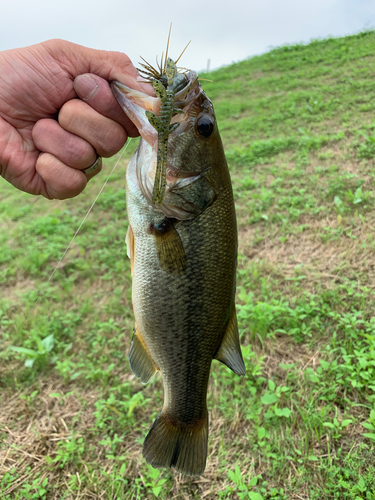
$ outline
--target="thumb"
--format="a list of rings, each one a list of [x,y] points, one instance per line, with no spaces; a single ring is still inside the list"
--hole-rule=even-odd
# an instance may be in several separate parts
[[[133,137],[137,137],[139,134],[137,129],[118,104],[111,90],[108,82],[104,79],[94,74],[81,74],[75,78],[73,85],[76,93],[82,100],[86,102],[99,113],[119,123],[126,131],[128,136]]]
[[[90,73],[94,74],[108,81],[116,80],[133,89],[153,95],[154,91],[150,84],[142,82],[136,69],[127,55],[121,52],[98,50],[89,48],[63,40],[56,39],[47,41],[42,44],[50,54],[74,79],[79,75]]]

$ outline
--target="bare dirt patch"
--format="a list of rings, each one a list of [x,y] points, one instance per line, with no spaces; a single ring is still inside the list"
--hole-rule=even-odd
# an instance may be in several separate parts
[[[6,283],[0,285],[0,293],[5,294],[8,300],[12,302],[18,300],[21,294],[26,293],[30,291],[35,290],[35,281],[31,279],[21,279],[15,283],[13,282],[9,285]]]
[[[4,494],[9,494],[17,490],[28,477],[45,468],[46,464],[46,455],[54,457],[59,442],[69,439],[73,431],[76,435],[86,433],[93,422],[94,403],[97,397],[96,391],[89,391],[85,394],[77,395],[76,391],[63,398],[58,398],[50,395],[68,393],[68,387],[58,380],[42,381],[38,388],[39,394],[33,397],[33,386],[26,392],[19,392],[8,398],[3,398],[0,416],[0,427],[3,438],[0,450],[0,476],[10,472],[17,464],[17,473],[21,475]],[[50,476],[52,471],[43,473],[45,477]]]
[[[276,237],[265,238],[254,247],[252,240],[257,229],[256,225],[241,229],[239,235],[239,251],[251,261],[261,261],[279,270],[285,278],[292,278],[297,276],[296,272],[305,276],[304,289],[314,289],[317,284],[327,287],[346,278],[358,280],[369,284],[375,289],[375,256],[372,233],[375,221],[368,220],[365,224],[360,222],[356,227],[339,225],[336,218],[328,218],[319,220],[306,217],[304,223],[310,227],[299,235],[290,235],[285,242],[277,241]],[[337,239],[324,241],[324,233],[341,231],[341,236],[338,232]]]

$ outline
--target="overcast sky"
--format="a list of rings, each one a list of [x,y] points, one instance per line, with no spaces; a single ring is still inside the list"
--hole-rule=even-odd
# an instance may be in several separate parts
[[[199,71],[207,67],[207,59],[211,59],[211,69],[244,59],[249,56],[263,53],[272,47],[288,43],[307,42],[313,38],[351,34],[366,27],[375,26],[375,0],[316,0],[309,2],[298,0],[230,0],[223,2],[205,0],[198,2],[187,1],[137,0],[15,0],[2,3],[0,22],[0,50],[29,45],[52,38],[61,38],[93,48],[122,51],[128,54],[134,63],[139,62],[139,54],[153,64],[156,54],[160,54],[165,48],[170,22],[173,22],[170,55],[176,59],[188,41],[193,40],[180,62],[182,66]]]

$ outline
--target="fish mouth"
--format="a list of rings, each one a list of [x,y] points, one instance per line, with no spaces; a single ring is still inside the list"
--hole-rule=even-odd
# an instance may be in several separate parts
[[[157,136],[157,132],[150,124],[145,114],[146,111],[150,111],[159,116],[161,104],[161,99],[130,88],[117,81],[113,81],[109,84],[116,99],[125,113],[132,121],[138,129],[142,138],[146,140],[150,145],[154,146],[154,140],[151,138]],[[198,74],[194,71],[190,71],[185,75],[186,81],[186,85],[175,94],[175,107],[185,111],[188,106],[194,101],[201,91],[198,82]],[[173,116],[171,123],[175,123],[177,121],[178,116]]]
[[[138,147],[136,173],[139,186],[148,203],[153,206],[152,195],[157,164],[158,133],[150,123],[146,115],[146,111],[150,111],[158,116],[162,104],[161,99],[130,88],[117,81],[112,81],[110,85],[116,99],[125,113],[136,126],[143,140]],[[198,81],[198,74],[194,71],[190,71],[185,75],[186,85],[175,94],[174,106],[183,112],[172,117],[171,124],[179,123],[179,127],[169,134],[171,138],[182,133],[190,126],[189,111],[194,102],[202,91]],[[191,218],[191,214],[186,213],[164,202],[159,205],[152,207],[156,210],[162,212],[167,216],[182,219]],[[167,176],[166,193],[179,182],[179,177],[170,174],[174,169],[167,163]],[[191,182],[197,177],[192,175]],[[188,179],[182,182],[188,183]]]
[[[137,128],[142,138],[146,140],[149,144],[153,146],[155,141],[155,132],[149,123],[144,111],[150,111],[156,114],[160,112],[161,101],[160,99],[130,88],[117,81],[112,81],[110,84],[111,89],[117,101],[125,113]]]

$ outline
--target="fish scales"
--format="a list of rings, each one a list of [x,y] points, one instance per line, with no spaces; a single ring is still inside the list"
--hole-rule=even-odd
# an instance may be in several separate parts
[[[234,234],[231,242],[225,230],[233,223],[231,215],[226,209],[226,200],[222,199],[222,210],[215,210],[215,214],[208,208],[203,217],[197,218],[187,226],[178,229],[186,254],[187,268],[184,274],[175,276],[166,274],[163,270],[157,267],[158,259],[152,235],[147,234],[147,218],[134,229],[135,247],[135,266],[139,274],[133,285],[133,304],[137,312],[137,324],[144,338],[148,340],[148,348],[153,354],[154,361],[161,370],[168,401],[173,401],[173,395],[168,393],[177,386],[175,397],[182,399],[183,409],[176,406],[175,410],[182,417],[193,412],[200,414],[205,407],[206,389],[209,370],[197,370],[197,363],[209,366],[219,346],[220,339],[217,334],[227,321],[229,312],[221,307],[233,294],[233,279],[220,268],[228,268],[232,271],[234,255],[223,251],[220,244],[224,237],[234,249],[236,245]],[[199,384],[206,388],[199,393],[201,400],[198,406],[194,407],[190,405],[191,398],[197,395],[191,389],[193,384]],[[212,237],[205,239],[201,238],[202,229],[209,230],[212,228]],[[155,265],[154,272],[150,273],[151,264]],[[208,248],[217,258],[211,258]],[[218,289],[217,294],[211,294],[214,288]],[[183,384],[178,383],[184,379],[189,381]],[[131,193],[127,194],[131,205]],[[132,213],[128,216],[132,223]],[[201,350],[197,359],[197,349]],[[187,338],[185,342],[178,341]]]
[[[239,342],[234,299],[237,256],[237,235],[235,211],[230,177],[212,105],[200,85],[195,72],[188,72],[185,86],[174,95],[175,105],[180,107],[183,112],[172,117],[173,128],[168,137],[166,191],[161,205],[152,204],[153,183],[157,166],[158,134],[148,121],[145,110],[152,110],[156,116],[161,107],[160,100],[132,90],[116,82],[112,84],[113,92],[125,111],[138,127],[142,137],[140,144],[127,169],[127,202],[129,222],[128,248],[132,263],[133,284],[132,295],[136,326],[129,354],[130,365],[135,374],[145,384],[160,369],[164,386],[164,405],[145,439],[143,453],[147,461],[156,468],[173,467],[180,472],[190,475],[202,475],[206,464],[208,431],[207,388],[212,360],[216,358],[241,375],[246,374]]]

